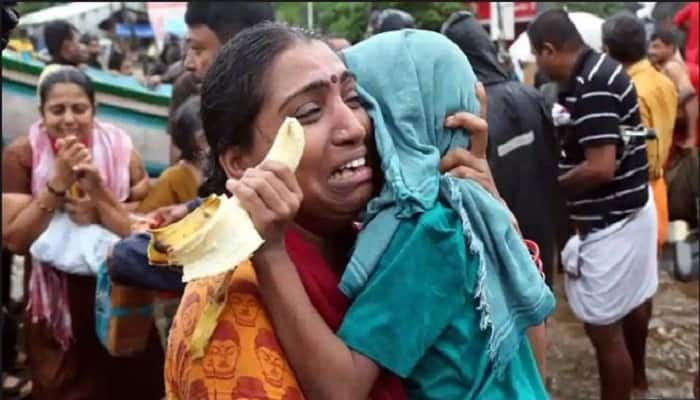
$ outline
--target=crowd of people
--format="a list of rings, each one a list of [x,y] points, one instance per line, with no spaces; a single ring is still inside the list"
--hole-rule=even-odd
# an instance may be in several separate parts
[[[152,88],[162,83],[172,83],[184,70],[181,62],[184,48],[184,39],[172,33],[166,33],[159,52],[155,41],[143,39],[134,43],[116,34],[116,22],[110,17],[99,24],[99,34],[89,33],[82,33],[70,22],[63,20],[54,20],[46,23],[40,36],[23,34],[9,40],[7,48],[46,63],[58,63],[77,66],[82,69],[89,67],[93,69],[107,71],[116,76],[131,76],[137,79],[145,86]]]
[[[547,399],[546,322],[554,310],[553,282],[559,266],[562,270],[568,305],[584,326],[597,358],[601,400],[622,400],[649,389],[645,364],[647,335],[669,219],[683,218],[697,225],[697,208],[679,211],[669,205],[675,195],[665,175],[683,160],[691,159],[697,169],[698,105],[697,39],[682,49],[672,31],[660,29],[648,37],[643,22],[625,12],[608,18],[602,27],[603,53],[588,47],[564,9],[545,10],[526,28],[543,87],[556,88],[553,95],[516,81],[481,23],[467,10],[450,15],[439,32],[420,31],[410,13],[389,9],[372,14],[366,39],[353,45],[339,35],[319,35],[276,22],[274,5],[262,2],[188,2],[185,18],[188,30],[183,59],[175,38],[144,83],[174,82],[168,121],[171,165],[155,180],[148,178],[143,161],[126,131],[97,118],[94,85],[79,65],[99,66],[97,38],[81,34],[65,21],[50,22],[44,30],[51,60],[36,84],[40,118],[3,149],[3,296],[13,253],[24,256],[26,276],[22,330],[33,399],[349,399]],[[211,194],[236,195],[266,243],[233,273],[182,283],[182,273],[148,231],[183,219]],[[296,173],[273,161],[262,162],[284,118],[295,117],[304,128],[305,150]],[[17,325],[3,309],[3,371],[17,362]],[[690,3],[676,17],[678,25],[697,35],[698,3]],[[3,389],[16,394],[23,381],[3,372]],[[112,289],[103,293],[100,282],[105,276]]]

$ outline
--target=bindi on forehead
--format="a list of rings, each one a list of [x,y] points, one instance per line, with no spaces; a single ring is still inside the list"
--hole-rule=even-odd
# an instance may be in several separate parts
[[[338,79],[337,75],[333,74],[332,74],[330,78],[330,81],[335,84],[336,83],[337,83],[339,79]]]

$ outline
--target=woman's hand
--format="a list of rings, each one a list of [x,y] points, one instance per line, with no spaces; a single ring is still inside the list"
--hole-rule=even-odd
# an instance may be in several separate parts
[[[76,224],[81,225],[97,224],[100,222],[97,208],[93,200],[88,197],[76,199],[68,197],[64,206],[65,210]]]
[[[287,226],[293,219],[299,209],[303,196],[302,192],[294,175],[289,168],[279,162],[271,161],[266,161],[257,167],[247,169],[239,180],[229,179],[226,184],[226,188],[237,197],[243,207],[250,215],[257,230],[266,241],[265,247],[277,250],[284,248],[283,242],[284,232]]]
[[[88,194],[92,194],[103,188],[103,181],[99,172],[95,166],[88,162],[84,162],[73,167],[73,171],[77,178],[78,185],[83,192]]]
[[[54,164],[54,174],[50,181],[53,189],[62,192],[66,190],[75,182],[76,178],[73,169],[73,167],[81,163],[91,161],[91,157],[88,149],[79,141],[77,137],[73,135],[68,136],[57,140],[57,153]]]
[[[501,200],[486,157],[486,153],[488,142],[487,103],[487,96],[482,83],[476,83],[476,94],[480,104],[480,115],[478,116],[465,112],[459,112],[447,117],[444,125],[449,128],[461,128],[466,130],[470,133],[471,143],[469,150],[460,148],[450,150],[440,161],[440,171],[460,178],[474,180],[497,199]]]
[[[148,220],[151,221],[149,225],[151,229],[162,228],[179,221],[185,217],[189,212],[189,210],[186,203],[184,204],[179,204],[161,207],[149,213],[144,217]]]

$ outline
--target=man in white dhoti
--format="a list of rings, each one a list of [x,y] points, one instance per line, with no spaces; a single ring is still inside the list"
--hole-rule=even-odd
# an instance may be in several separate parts
[[[630,398],[632,387],[646,389],[647,384],[644,370],[645,344],[652,307],[651,299],[658,286],[657,267],[657,223],[653,197],[650,193],[646,147],[636,91],[622,65],[587,46],[564,10],[549,10],[539,15],[527,30],[539,69],[559,84],[559,97],[554,120],[559,127],[562,152],[559,164],[559,184],[566,194],[570,221],[578,232],[567,244],[561,256],[566,272],[565,288],[569,303],[576,316],[585,323],[586,332],[596,350],[603,400],[625,400]]]

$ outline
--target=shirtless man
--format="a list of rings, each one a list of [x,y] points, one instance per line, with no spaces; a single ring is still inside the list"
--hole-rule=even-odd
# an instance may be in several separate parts
[[[688,72],[685,65],[681,59],[676,57],[677,49],[676,39],[672,31],[663,31],[654,32],[651,38],[648,54],[650,59],[654,65],[671,79],[677,88],[678,94],[678,117],[677,121],[683,121],[685,128],[685,134],[682,141],[678,143],[681,147],[688,148],[692,148],[696,142],[698,119],[698,101],[697,94],[690,80]]]

